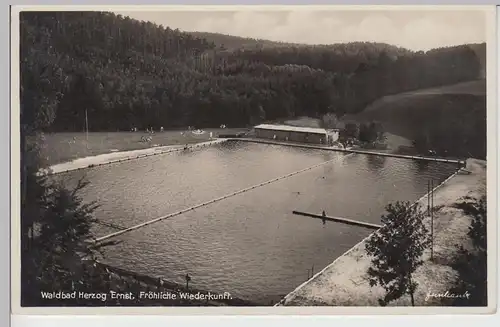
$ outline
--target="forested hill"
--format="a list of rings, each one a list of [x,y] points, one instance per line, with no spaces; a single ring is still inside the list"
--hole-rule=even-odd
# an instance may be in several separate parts
[[[293,46],[301,46],[300,44],[296,44],[285,42],[281,42],[259,39],[249,38],[223,34],[219,33],[201,32],[187,32],[191,35],[198,38],[203,38],[217,46],[222,47],[228,49],[239,49],[246,48],[244,49],[261,48],[290,47]]]
[[[486,45],[474,45],[474,50],[468,45],[438,49],[426,52],[414,52],[385,44],[360,42],[325,46],[295,46],[287,45],[272,47],[221,49],[220,44],[166,27],[135,20],[110,13],[90,12],[22,12],[21,17],[21,120],[24,127],[38,126],[53,131],[83,131],[86,110],[91,131],[130,130],[133,126],[141,129],[193,125],[203,128],[224,124],[228,126],[243,126],[269,120],[300,115],[316,116],[330,111],[338,114],[358,112],[367,104],[382,96],[427,87],[439,86],[480,78],[483,58],[479,58],[477,49]]]
[[[259,39],[235,36],[218,33],[202,32],[187,32],[195,37],[205,39],[218,47],[229,50],[252,50],[268,48],[305,48],[312,47],[307,45],[294,43],[272,41],[263,39]],[[387,47],[387,51],[397,55],[411,54],[411,51],[386,44],[380,44],[376,45],[372,43],[367,43],[355,42],[348,45],[354,48],[370,46]],[[484,43],[479,44],[468,44],[467,46],[474,51],[480,62],[483,72],[486,70],[486,47]],[[330,49],[335,48],[339,51],[344,47],[348,46],[347,44],[335,45],[317,45],[313,47],[317,49],[322,49],[328,52],[326,55],[331,55],[331,51],[327,51]],[[276,56],[285,49],[281,49],[277,51],[269,51]]]

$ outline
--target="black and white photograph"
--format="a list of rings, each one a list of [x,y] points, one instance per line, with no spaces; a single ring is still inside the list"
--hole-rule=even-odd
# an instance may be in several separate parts
[[[54,7],[34,6],[12,10],[12,91],[12,129],[13,147],[12,212],[13,306],[20,309],[77,307],[268,307],[276,312],[287,307],[407,307],[479,308],[486,314],[496,303],[496,276],[491,255],[496,253],[496,218],[487,219],[487,159],[498,155],[488,149],[490,95],[497,90],[489,78],[489,26],[494,6],[445,7],[251,6],[164,6]],[[488,191],[497,182],[488,180]]]

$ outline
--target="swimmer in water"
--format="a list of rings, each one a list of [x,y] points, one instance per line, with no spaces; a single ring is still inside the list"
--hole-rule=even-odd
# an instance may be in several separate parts
[[[325,220],[326,215],[325,211],[322,212],[323,220],[322,218],[323,224],[324,226],[326,223],[326,218]]]

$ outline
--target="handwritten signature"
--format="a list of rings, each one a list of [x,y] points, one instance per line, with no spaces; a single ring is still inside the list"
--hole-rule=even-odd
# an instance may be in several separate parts
[[[432,298],[463,298],[470,299],[468,298],[472,295],[467,291],[465,291],[465,292],[461,294],[457,294],[447,291],[443,293],[440,293],[428,292],[426,296],[425,301],[427,301]]]

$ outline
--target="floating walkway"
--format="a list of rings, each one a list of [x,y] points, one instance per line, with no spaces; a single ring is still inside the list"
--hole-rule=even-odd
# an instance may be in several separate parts
[[[288,142],[284,142],[264,139],[248,138],[229,138],[226,140],[233,141],[240,141],[257,143],[278,145],[314,149],[335,151],[347,153],[354,153],[368,155],[374,155],[388,157],[417,160],[426,161],[440,162],[445,163],[453,163],[461,166],[461,167],[465,166],[466,160],[440,158],[421,156],[415,156],[396,154],[381,152],[369,151],[350,149],[345,149],[336,147],[316,145],[304,144]]]
[[[234,196],[257,188],[263,186],[285,179],[290,177],[316,168],[330,163],[339,159],[340,158],[335,158],[316,165],[276,178],[265,182],[254,185],[232,193],[223,196],[188,208],[151,220],[116,232],[110,234],[96,239],[95,241],[96,243],[101,242],[108,239],[113,238],[151,224],[170,218],[177,216],[196,209]]]
[[[156,150],[163,147],[150,148],[135,150],[120,152],[125,155],[129,152],[130,154],[121,158],[117,159],[106,160],[102,162],[86,164],[79,166],[74,162],[61,163],[52,166],[47,170],[41,170],[38,174],[47,175],[56,175],[76,171],[99,167],[106,165],[125,162],[127,161],[159,155],[187,150],[198,149],[228,141],[225,139],[218,139],[216,140],[198,143],[185,146],[180,145],[174,148],[169,148],[166,150]],[[118,152],[108,154],[118,155]],[[74,161],[85,159],[84,157]],[[88,158],[91,159],[102,155]],[[170,146],[162,146],[165,147],[172,147]]]
[[[382,225],[380,225],[364,222],[338,217],[325,216],[309,213],[297,211],[293,211],[293,214],[298,215],[310,217],[328,221],[340,222],[345,224],[359,226],[375,230],[381,229]]]

